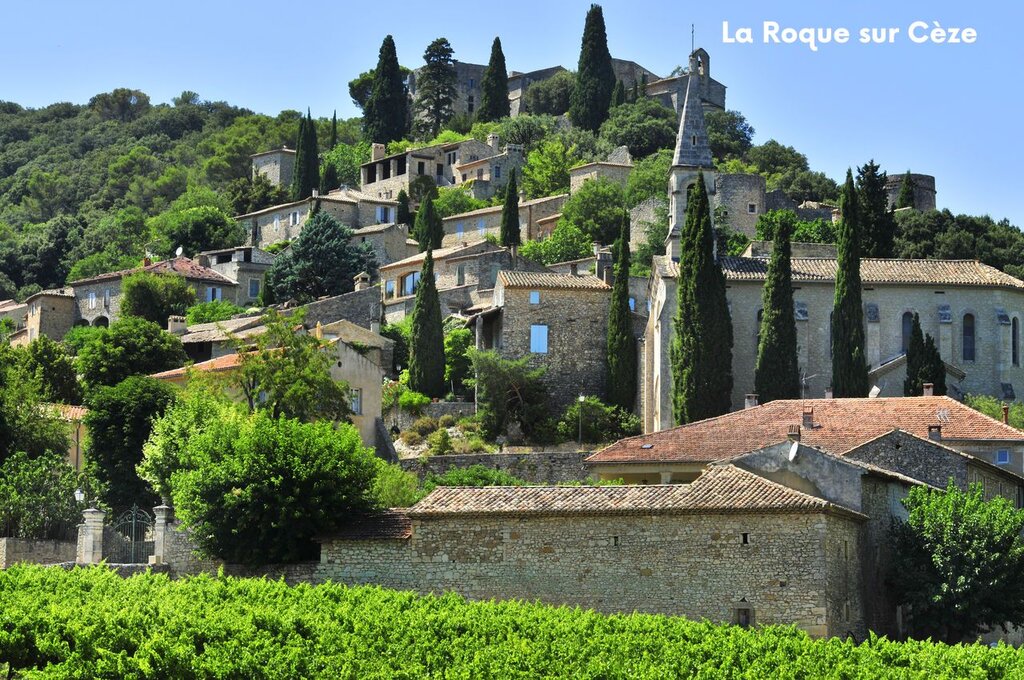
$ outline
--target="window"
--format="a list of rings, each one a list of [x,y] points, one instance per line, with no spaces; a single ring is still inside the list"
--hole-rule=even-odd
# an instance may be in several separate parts
[[[477,227],[480,235],[484,235],[485,231],[485,221],[483,218],[479,218],[477,223]]]
[[[457,267],[456,278],[456,284],[459,286],[465,285],[465,265],[460,263]]]
[[[297,226],[299,219],[299,211],[291,211],[289,221],[290,226]]]
[[[249,297],[254,299],[259,297],[261,284],[260,280],[258,278],[256,279],[250,278],[248,284],[248,293]]]
[[[474,112],[475,104],[475,100],[474,95],[470,94],[468,97],[468,113],[472,114]]]
[[[208,286],[206,292],[206,301],[209,302],[223,300],[222,287]]]
[[[421,175],[425,174],[425,162],[420,160],[417,164],[417,175]]]
[[[999,449],[996,454],[996,463],[1000,465],[1006,465],[1010,463],[1010,457],[1008,449]]]
[[[483,170],[482,168],[478,168],[476,172],[476,179],[478,180],[482,180],[483,178]]]
[[[281,223],[281,219],[280,215],[274,215],[273,221],[273,225],[275,229],[280,229]]]
[[[351,391],[351,408],[353,415],[362,415],[362,389],[356,388]]]
[[[496,179],[500,179],[501,177],[501,167],[500,165],[496,165],[495,167],[494,165],[494,178]]]
[[[464,227],[462,222],[457,222],[456,225],[456,234],[460,239],[463,235],[464,233]]]
[[[96,292],[88,292],[88,309],[96,309]]]
[[[757,211],[757,207],[755,203],[748,203],[748,213],[751,214],[755,214]]]
[[[462,173],[461,178],[462,182],[466,182],[468,177],[466,173]]]
[[[436,165],[436,176],[441,177],[444,175],[444,165],[440,163],[439,163],[437,164]]]
[[[388,206],[378,206],[376,210],[376,215],[377,223],[380,224],[386,223],[390,221],[390,210]]]
[[[697,144],[697,136],[694,134],[691,139],[691,145],[695,147]]]
[[[395,280],[387,280],[385,283],[385,297],[390,298],[394,297],[395,289]]]
[[[973,314],[966,314],[963,316],[962,339],[962,357],[964,361],[975,361],[976,356],[975,347],[975,318]]]
[[[1012,363],[1015,367],[1020,365],[1019,342],[1019,321],[1016,317],[1012,319],[1011,330],[1011,355]]]
[[[475,79],[470,77],[469,82],[469,87],[474,89],[475,85]],[[472,100],[472,95],[470,95],[470,100]]]
[[[749,608],[736,608],[735,625],[744,628],[750,628],[753,624],[753,611]]]
[[[106,288],[104,291],[104,308],[109,308],[111,303],[111,295],[112,293],[110,288]]]
[[[405,276],[403,280],[403,295],[413,295],[420,280],[421,275],[419,271],[413,272]]]
[[[529,303],[535,305],[540,303],[540,295],[539,291],[530,291],[529,296]]]
[[[903,313],[902,320],[902,342],[901,346],[904,353],[908,353],[913,324],[913,315],[910,311]]]
[[[548,326],[535,324],[530,326],[530,349],[531,353],[548,353]]]
[[[629,297],[628,302],[630,310],[631,311],[635,312],[636,303],[636,299],[633,297]]]
[[[746,545],[750,544],[749,543],[749,533],[745,532],[744,532],[742,533],[741,534],[741,544]]]

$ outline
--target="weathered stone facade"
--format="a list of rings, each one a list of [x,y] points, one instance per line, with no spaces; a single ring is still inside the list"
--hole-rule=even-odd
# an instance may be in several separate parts
[[[913,185],[913,209],[920,211],[936,210],[936,200],[935,177],[930,175],[911,173],[910,177]],[[886,190],[889,208],[894,207],[901,191],[905,174],[887,175]]]
[[[715,174],[713,193],[709,194],[712,209],[716,216],[721,216],[730,229],[743,234],[751,238],[755,237],[757,219],[765,212],[765,202],[766,184],[763,176],[754,174]],[[710,181],[712,177],[705,177],[705,181]]]
[[[620,186],[625,187],[630,174],[633,168],[632,164],[605,162],[594,162],[572,168],[569,172],[570,182],[570,193],[575,193],[586,181],[600,177],[603,177]]]
[[[406,459],[399,462],[404,469],[415,473],[422,479],[429,474],[442,474],[451,469],[460,469],[478,465],[506,472],[516,477],[535,484],[554,484],[577,481],[583,482],[590,479],[590,474],[583,461],[590,452],[566,451],[567,452],[507,453],[491,453],[432,456],[416,459]]]
[[[469,195],[480,200],[488,200],[497,195],[504,195],[506,186],[513,171],[517,171],[525,164],[525,154],[521,145],[509,144],[502,149],[498,135],[492,133],[488,138],[488,145],[493,149],[493,154],[476,160],[465,161],[456,165],[453,170],[453,177],[456,185],[464,188]]]
[[[55,564],[75,561],[77,545],[75,540],[33,540],[13,538],[0,538],[0,569],[5,569],[17,563],[48,564]]]
[[[12,336],[12,345],[26,345],[42,336],[59,340],[70,330],[77,320],[77,307],[73,290],[69,288],[45,290],[26,298],[27,309],[24,328]]]
[[[292,182],[296,152],[286,148],[274,150],[252,155],[252,176],[263,175],[273,186],[290,186]]]
[[[690,87],[690,80],[696,80],[695,88],[704,113],[725,110],[726,86],[711,77],[710,60],[707,52],[702,48],[698,48],[691,57],[691,67],[688,73],[659,80],[649,81],[646,86],[646,95],[679,113],[683,107],[686,92]],[[692,65],[696,63],[697,69]]]
[[[472,243],[483,239],[487,236],[500,237],[502,206],[494,206],[452,216],[443,219],[444,236],[442,242],[444,248],[453,247],[461,243]],[[538,221],[559,214],[568,195],[563,194],[555,196],[520,202],[519,209],[520,234],[522,242],[543,237]]]
[[[252,246],[200,253],[195,257],[198,263],[236,282],[238,286],[235,297],[235,303],[242,307],[257,304],[262,292],[266,273],[274,262],[273,255]]]
[[[315,301],[302,306],[304,313],[304,324],[311,328],[318,323],[325,324],[344,319],[360,326],[374,331],[378,330],[382,318],[380,284],[375,284],[367,288]]]
[[[405,190],[408,194],[410,183],[423,176],[430,177],[438,187],[456,185],[455,166],[495,155],[493,148],[473,138],[465,141],[419,148],[388,156],[384,144],[372,144],[371,160],[361,166],[361,191],[365,194],[381,199],[392,201],[396,199],[400,191]]]

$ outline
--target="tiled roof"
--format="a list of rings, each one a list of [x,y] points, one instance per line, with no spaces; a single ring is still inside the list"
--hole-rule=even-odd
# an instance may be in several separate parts
[[[586,290],[610,290],[610,286],[596,276],[588,275],[581,276],[577,275],[540,272],[504,271],[499,271],[499,277],[506,288],[536,288]]]
[[[74,298],[74,292],[72,288],[68,287],[53,289],[45,289],[33,294],[26,298],[25,303],[37,297],[44,296],[70,298]]]
[[[236,282],[211,269],[200,265],[193,260],[183,256],[172,259],[156,262],[146,266],[112,272],[76,281],[70,282],[69,286],[88,284],[113,279],[119,279],[131,274],[143,271],[159,274],[178,274],[189,280],[195,280],[235,286]]]
[[[334,540],[370,540],[393,539],[408,539],[412,534],[412,525],[410,517],[402,510],[393,509],[381,511],[355,518],[346,526],[321,539]]]
[[[499,205],[474,210],[449,216],[443,219],[447,222],[465,218],[501,212],[504,206]],[[564,200],[568,198],[568,194],[559,194],[559,195],[545,197],[519,202],[519,208],[534,206],[551,201]]]
[[[997,269],[974,260],[922,260],[876,259],[865,258],[861,260],[861,277],[864,285],[885,283],[990,286],[1024,288],[1024,282]],[[838,267],[836,258],[792,258],[792,277],[794,282],[834,281]],[[733,281],[759,281],[765,279],[769,260],[761,258],[723,257],[721,261],[726,278]]]
[[[454,516],[492,515],[515,516],[553,516],[773,512],[837,512],[857,515],[852,511],[776,483],[732,465],[721,465],[712,467],[691,484],[578,487],[439,487],[407,511],[412,519]]]
[[[188,327],[186,333],[181,336],[182,343],[187,344],[210,342],[218,342],[228,340],[231,336],[244,337],[251,334],[241,333],[248,330],[263,326],[261,315],[230,319],[224,321],[196,324]]]
[[[501,250],[501,248],[485,240],[481,240],[470,244],[460,244],[452,247],[436,249],[432,251],[434,261],[436,262],[455,255],[473,255]],[[426,252],[421,252],[417,254],[378,268],[380,272],[400,267],[404,267],[415,264],[420,265],[425,258]]]
[[[229,370],[240,365],[240,354],[233,353],[202,362],[196,363],[192,365],[169,370],[150,375],[152,378],[168,380],[184,377],[190,369],[203,372],[217,372]]]
[[[353,235],[363,235],[375,233],[382,233],[388,231],[397,225],[393,222],[389,223],[383,223],[365,226],[353,230]]]
[[[1024,444],[1024,433],[948,397],[902,397],[892,398],[780,400],[763,405],[659,432],[623,439],[590,456],[586,461],[593,464],[614,463],[684,462],[704,463],[722,460],[738,454],[759,449],[786,440],[790,426],[802,426],[804,408],[813,410],[814,428],[800,428],[801,442],[837,455],[894,429],[902,429],[922,438],[928,438],[928,426],[940,425],[942,440],[1016,441]]]
[[[66,422],[81,422],[88,413],[88,409],[84,406],[55,403],[45,405],[52,409]]]

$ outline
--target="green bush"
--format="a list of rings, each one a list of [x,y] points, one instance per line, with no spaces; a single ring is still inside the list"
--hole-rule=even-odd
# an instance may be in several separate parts
[[[482,428],[481,422],[474,416],[468,416],[457,421],[456,425],[461,432],[465,434],[476,434],[481,432]]]
[[[582,426],[582,441],[588,443],[604,443],[639,434],[641,430],[641,424],[638,417],[617,407],[606,404],[596,397],[591,396],[585,398],[584,402],[574,401],[567,409],[557,426],[558,435],[563,441],[576,440],[580,437]]]
[[[400,408],[414,415],[419,415],[427,405],[431,403],[431,399],[427,396],[421,393],[411,390],[407,390],[399,396],[398,401]]]
[[[19,451],[0,464],[0,536],[27,539],[64,539],[73,537],[75,527],[81,520],[81,514],[85,506],[75,500],[74,493],[81,483],[80,475],[65,461],[62,453],[46,453],[34,459]]]
[[[448,428],[455,426],[456,422],[455,416],[451,414],[443,414],[438,420],[439,427]]]
[[[489,452],[493,449],[478,436],[466,438],[452,439],[452,453],[463,455],[468,454]]]
[[[446,455],[452,453],[452,441],[447,429],[438,429],[428,437],[429,450],[432,455]]]
[[[428,492],[439,486],[457,486],[476,487],[499,486],[528,486],[527,482],[504,471],[478,464],[463,468],[452,468],[440,475],[432,473],[426,476],[423,483],[423,489]]]
[[[409,507],[413,505],[425,495],[419,487],[417,475],[406,471],[400,465],[378,461],[378,465],[372,488],[372,492],[377,504],[384,508]]]
[[[428,416],[424,416],[414,421],[410,428],[411,430],[424,437],[432,433],[437,430],[439,425],[437,419]]]
[[[413,447],[420,445],[424,441],[424,436],[415,431],[411,430],[406,430],[400,433],[399,438],[406,446]]]
[[[226,321],[236,315],[244,313],[245,309],[229,301],[223,300],[217,300],[196,304],[188,308],[185,313],[188,325]]]

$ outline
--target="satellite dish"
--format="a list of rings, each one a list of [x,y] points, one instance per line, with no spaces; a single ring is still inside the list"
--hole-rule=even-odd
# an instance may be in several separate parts
[[[788,456],[788,460],[791,462],[795,460],[797,456],[799,445],[799,441],[792,442]]]
[[[176,257],[181,257],[183,253],[183,248],[184,247],[180,246],[175,250]]]

